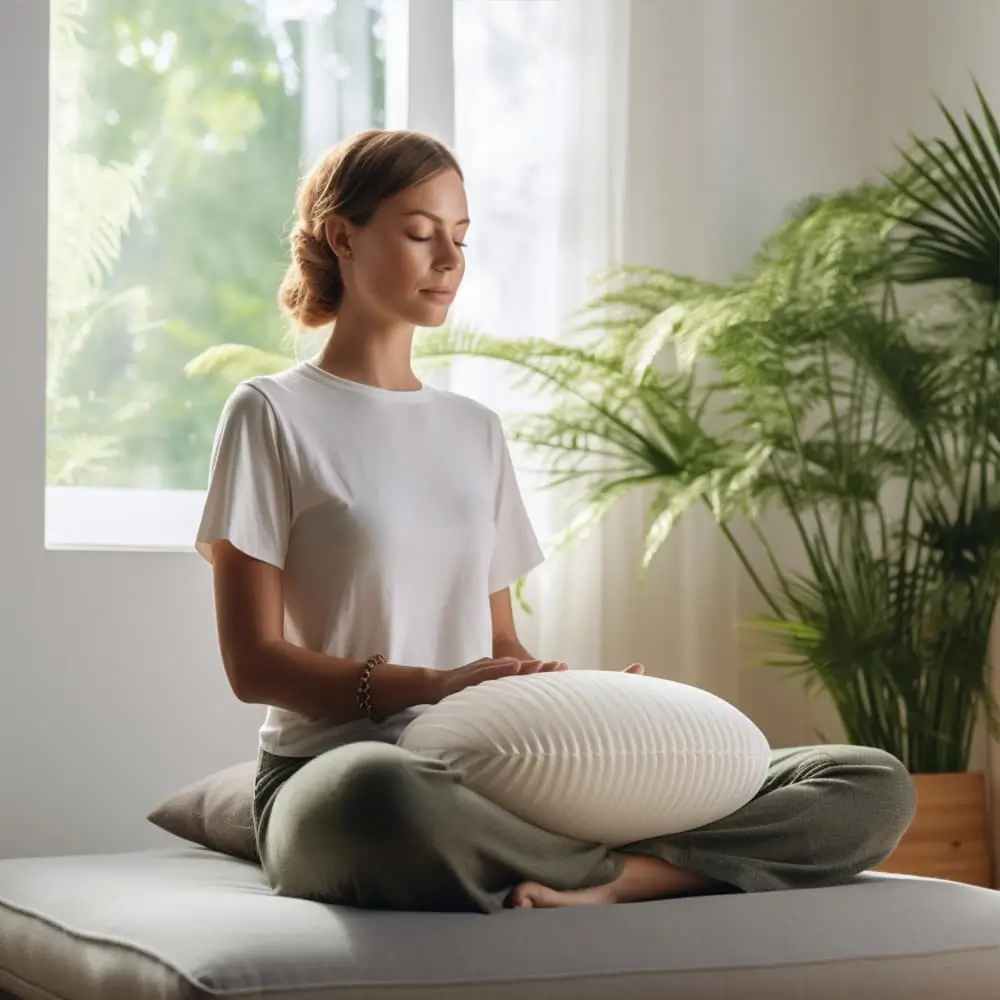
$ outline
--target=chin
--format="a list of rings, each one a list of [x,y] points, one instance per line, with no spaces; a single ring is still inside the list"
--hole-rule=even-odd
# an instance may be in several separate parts
[[[449,311],[448,306],[424,305],[414,309],[406,318],[415,325],[424,328],[433,328],[442,326],[447,320]]]

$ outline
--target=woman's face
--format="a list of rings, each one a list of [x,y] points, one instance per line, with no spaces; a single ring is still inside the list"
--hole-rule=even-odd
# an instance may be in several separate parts
[[[358,304],[386,318],[422,327],[436,327],[444,323],[465,271],[464,240],[469,223],[465,187],[456,172],[447,169],[382,202],[367,225],[359,228],[347,225],[335,238],[349,239],[350,253],[347,267],[343,268],[348,297],[355,297]]]

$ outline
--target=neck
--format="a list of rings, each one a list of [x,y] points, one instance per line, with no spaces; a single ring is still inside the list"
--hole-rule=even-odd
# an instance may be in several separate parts
[[[319,366],[334,375],[384,389],[402,391],[420,389],[421,382],[412,371],[411,356],[414,325],[390,320],[378,320],[358,313],[345,306],[337,319],[333,330],[316,360]]]

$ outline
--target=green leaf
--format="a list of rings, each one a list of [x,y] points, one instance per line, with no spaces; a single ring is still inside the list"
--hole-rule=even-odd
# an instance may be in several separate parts
[[[894,219],[902,224],[903,230],[915,230],[915,234],[903,235],[896,270],[897,279],[910,284],[944,280],[965,280],[982,289],[994,302],[1000,297],[1000,150],[990,109],[977,85],[977,91],[994,143],[993,149],[971,115],[966,113],[964,127],[942,102],[937,102],[952,132],[948,139],[913,139],[920,156],[904,151],[903,158],[912,169],[910,180],[889,179],[916,208],[892,214]]]
[[[198,378],[209,376],[221,378],[228,382],[236,383],[256,375],[275,374],[285,370],[296,362],[294,357],[273,353],[249,345],[228,343],[211,346],[186,363],[184,370],[187,377]]]
[[[50,436],[47,451],[47,483],[57,486],[76,486],[84,478],[108,467],[120,454],[119,439],[111,435],[57,434]]]

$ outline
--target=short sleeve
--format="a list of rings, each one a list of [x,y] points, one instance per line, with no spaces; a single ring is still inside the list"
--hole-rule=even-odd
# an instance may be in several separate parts
[[[493,594],[517,582],[544,561],[544,556],[527,513],[514,468],[509,448],[499,418],[495,418],[499,440],[498,479],[496,489],[495,538],[489,573],[489,593]]]
[[[270,402],[261,390],[244,381],[235,389],[224,406],[215,435],[206,497],[194,547],[208,562],[212,562],[211,543],[225,539],[249,556],[282,568],[285,560],[291,521],[289,485],[276,416]]]

